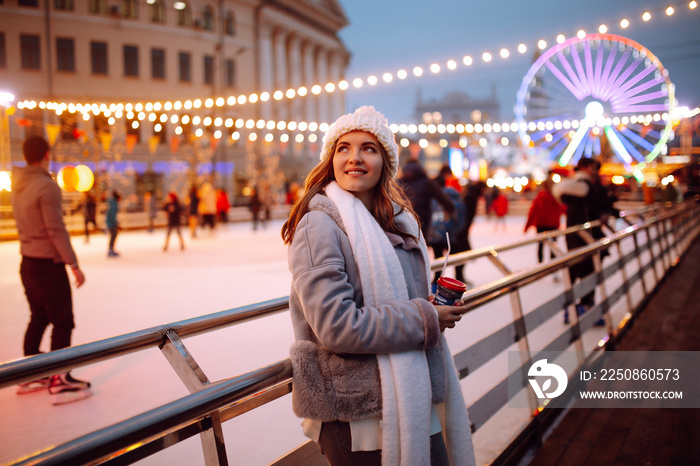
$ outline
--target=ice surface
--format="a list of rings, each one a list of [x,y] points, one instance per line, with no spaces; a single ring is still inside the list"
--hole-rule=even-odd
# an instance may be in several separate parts
[[[280,238],[281,221],[273,221],[266,229],[253,232],[249,222],[225,225],[212,236],[205,233],[193,240],[183,228],[187,250],[180,252],[177,237],[171,237],[169,252],[163,252],[164,230],[122,232],[116,242],[121,258],[107,258],[107,236],[94,233],[87,244],[80,235],[71,239],[87,279],[84,286],[73,291],[76,326],[73,336],[74,346],[158,325],[288,295],[290,283],[285,247]],[[80,402],[53,407],[46,392],[17,396],[13,387],[0,390],[1,419],[0,458],[1,464],[77,437],[187,395],[187,391],[157,348],[73,370],[74,376],[93,382],[95,396]],[[288,315],[284,313],[185,340],[186,345],[210,380],[234,376],[286,358],[293,338]],[[305,441],[291,407],[291,397],[287,396],[223,424],[230,463],[248,465],[267,464]],[[0,362],[22,357],[22,341],[29,313],[18,272],[20,259],[17,241],[0,242],[0,315]],[[446,334],[454,354],[512,320],[510,300],[506,297],[470,314]],[[485,217],[478,216],[472,230],[472,245],[476,248],[523,239],[524,216],[509,215],[507,231],[496,231]],[[138,464],[203,465],[200,441],[195,437],[146,459]],[[499,370],[477,372],[461,383],[470,404],[488,389],[487,380],[505,377]],[[467,267],[466,277],[477,286],[498,279],[501,275],[485,258]],[[512,271],[536,264],[536,245],[501,255]],[[538,285],[521,291],[524,304],[560,293],[560,285],[547,278]],[[486,430],[476,435],[478,464],[492,459],[497,449]],[[42,349],[48,350],[48,331]],[[555,330],[561,331],[561,322],[555,323]],[[520,414],[519,424],[528,420]]]

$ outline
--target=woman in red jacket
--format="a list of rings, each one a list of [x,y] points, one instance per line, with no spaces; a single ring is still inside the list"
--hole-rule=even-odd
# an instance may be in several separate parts
[[[559,203],[551,193],[553,182],[550,177],[542,185],[530,208],[526,224],[524,229],[525,233],[531,226],[535,226],[538,233],[555,230],[559,228],[561,215],[565,213],[565,206]],[[543,260],[543,253],[544,243],[540,242],[538,246],[538,261],[540,264]],[[556,257],[551,252],[551,258]]]

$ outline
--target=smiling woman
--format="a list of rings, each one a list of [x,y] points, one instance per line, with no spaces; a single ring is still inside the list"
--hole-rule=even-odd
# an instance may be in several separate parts
[[[341,188],[353,194],[362,201],[366,208],[370,209],[374,194],[374,189],[378,183],[383,170],[383,162],[386,152],[373,134],[365,131],[352,131],[341,136],[337,142],[333,157],[333,168],[336,181]]]
[[[304,195],[295,205],[281,233],[288,247],[289,263],[293,278],[289,301],[296,341],[289,352],[293,367],[293,410],[303,421],[304,434],[316,442],[330,464],[378,464],[467,465],[475,463],[467,413],[454,364],[442,332],[455,326],[466,309],[461,300],[450,306],[436,305],[429,293],[429,265],[427,249],[411,206],[394,179],[398,163],[398,146],[384,116],[372,107],[361,107],[353,113],[344,115],[330,126],[323,139],[321,161],[306,178]]]

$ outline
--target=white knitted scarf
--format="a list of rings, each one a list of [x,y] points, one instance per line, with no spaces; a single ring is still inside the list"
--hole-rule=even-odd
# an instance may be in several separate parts
[[[407,466],[430,466],[430,425],[431,391],[429,371],[425,351],[417,350],[400,353],[377,354],[382,388],[382,465],[387,466],[405,465]],[[335,181],[325,187],[326,196],[336,205],[350,243],[359,271],[365,305],[377,306],[389,300],[409,299],[406,281],[398,258],[390,241],[380,226],[358,198],[338,186]],[[475,464],[469,421],[452,357],[443,336],[441,336],[447,367],[448,386],[447,399],[438,409],[451,465],[471,465]],[[429,262],[426,248],[416,221],[411,215],[403,211],[396,219],[397,223],[421,240],[421,250],[427,270],[426,276],[430,277]]]

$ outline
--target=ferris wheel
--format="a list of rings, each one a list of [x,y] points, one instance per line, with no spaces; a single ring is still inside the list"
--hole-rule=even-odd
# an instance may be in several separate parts
[[[550,162],[557,162],[561,167],[576,163],[582,157],[599,156],[603,154],[614,155],[629,171],[639,175],[641,168],[666,151],[666,143],[672,133],[672,113],[675,107],[674,87],[660,61],[648,49],[629,39],[614,34],[590,34],[580,38],[570,38],[544,52],[533,64],[525,76],[518,92],[515,111],[521,142]]]

